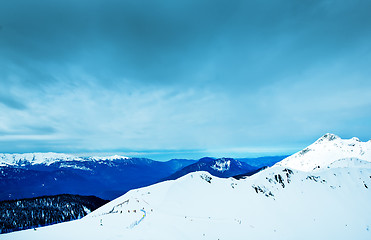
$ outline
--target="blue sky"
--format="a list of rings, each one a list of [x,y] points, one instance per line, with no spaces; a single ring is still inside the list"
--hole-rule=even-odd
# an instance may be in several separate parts
[[[49,151],[79,153],[99,152],[128,153],[146,156],[177,157],[208,156],[254,156],[292,153],[306,146],[328,131],[345,138],[356,136],[363,140],[371,139],[371,29],[371,1],[226,1],[216,0],[194,1],[112,1],[83,0],[73,1],[14,0],[0,3],[0,152],[22,152]]]

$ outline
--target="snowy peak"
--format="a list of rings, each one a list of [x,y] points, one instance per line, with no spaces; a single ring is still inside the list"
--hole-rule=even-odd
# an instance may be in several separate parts
[[[316,143],[320,143],[324,141],[332,141],[337,139],[341,139],[340,137],[334,134],[330,133],[326,133],[326,134],[319,138],[316,142]]]
[[[82,158],[71,155],[60,153],[56,153],[51,152],[47,153],[34,153],[12,154],[0,154],[0,159],[1,165],[16,165],[21,166],[39,164],[44,164],[49,165],[57,161],[80,161],[84,160]]]
[[[338,166],[348,166],[346,162],[352,159],[358,159],[367,162],[371,164],[371,141],[365,142],[360,141],[358,138],[354,137],[350,139],[343,139],[333,134],[327,133],[308,147],[276,164],[278,166],[283,166],[303,171],[311,171]],[[342,159],[342,165],[336,164],[331,164]]]

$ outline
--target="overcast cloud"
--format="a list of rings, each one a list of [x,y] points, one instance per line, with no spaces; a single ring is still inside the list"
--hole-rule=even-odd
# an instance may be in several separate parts
[[[196,1],[96,1],[72,1],[14,0],[0,3],[0,152],[56,151],[61,152],[172,152],[176,153],[193,152],[196,156],[211,155],[247,156],[258,154],[292,153],[308,145],[326,132],[332,132],[346,138],[356,136],[363,140],[369,140],[371,131],[371,1],[224,1],[218,0]]]

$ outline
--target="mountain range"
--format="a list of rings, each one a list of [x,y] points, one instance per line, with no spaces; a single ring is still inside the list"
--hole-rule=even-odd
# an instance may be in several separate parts
[[[166,162],[159,162],[144,158],[131,158],[119,156],[105,157],[100,158],[96,157],[90,157],[82,158],[71,155],[51,153],[36,153],[32,154],[24,154],[4,155],[0,156],[1,163],[0,164],[0,200],[6,200],[41,196],[46,195],[67,194],[94,195],[104,199],[113,199],[121,195],[131,189],[146,186],[155,183],[160,179],[166,177],[181,168],[195,162],[191,160],[173,160]]]
[[[256,170],[258,168],[249,165],[245,162],[232,159],[225,160],[225,159],[204,158],[199,160],[173,159],[166,162],[155,161],[147,158],[132,158],[118,155],[106,157],[81,157],[67,154],[55,153],[29,153],[25,154],[0,154],[0,200],[8,200],[35,197],[48,195],[67,194],[92,195],[105,199],[111,200],[122,195],[132,189],[146,186],[169,179],[175,179],[193,171],[203,170],[220,177],[227,177]],[[285,157],[268,157],[259,163],[268,166],[272,162]],[[222,162],[233,164],[225,166],[228,170],[221,165],[215,165]],[[254,162],[255,159],[243,160]],[[201,168],[194,167],[200,165],[204,166]]]
[[[251,176],[238,178],[220,178],[203,171],[189,173],[175,180],[164,181],[153,185],[133,190],[95,210],[82,219],[57,225],[11,233],[2,235],[2,239],[56,239],[162,239],[286,239],[371,239],[371,190],[371,141],[362,142],[357,139],[342,139],[332,134],[327,134],[303,150]],[[216,168],[225,169],[228,164],[224,159]]]

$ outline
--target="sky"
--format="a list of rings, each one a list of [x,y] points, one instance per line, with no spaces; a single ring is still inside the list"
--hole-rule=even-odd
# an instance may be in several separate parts
[[[328,132],[347,138],[355,136],[366,142],[371,138],[371,1],[315,0],[307,1],[285,0],[203,0],[126,0],[118,1],[78,0],[51,1],[41,0],[13,0],[0,2],[0,152],[7,153],[40,152],[93,153],[113,153],[160,158],[215,156],[243,157],[286,154],[298,151]]]

